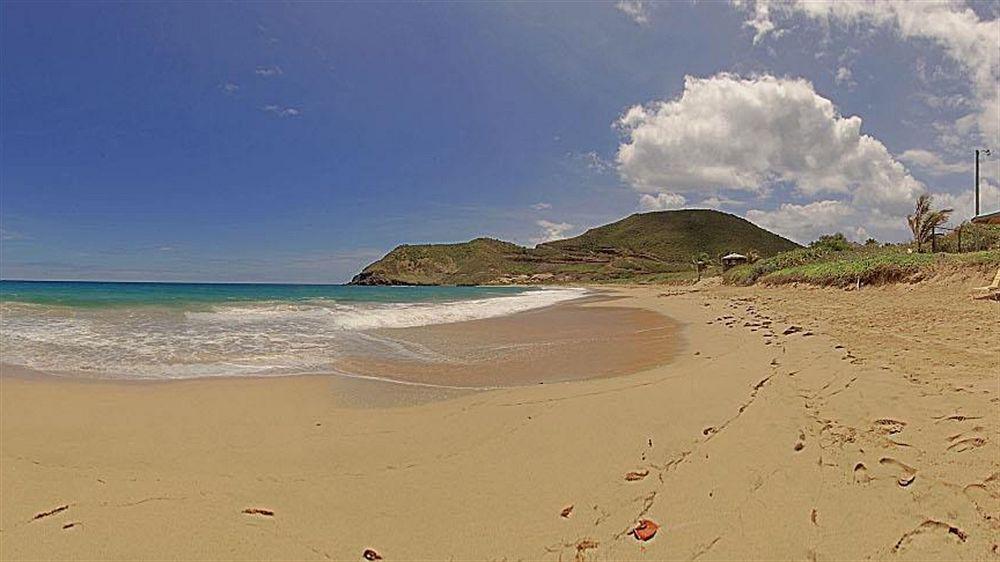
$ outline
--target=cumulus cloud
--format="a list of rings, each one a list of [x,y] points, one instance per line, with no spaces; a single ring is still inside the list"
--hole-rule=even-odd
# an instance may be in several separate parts
[[[532,209],[538,211],[547,210],[552,208],[552,204],[545,202],[539,202],[532,205],[531,206]]]
[[[890,217],[879,213],[857,208],[845,202],[836,200],[821,200],[805,204],[796,204],[786,203],[773,210],[749,210],[746,214],[746,218],[757,225],[781,234],[799,243],[806,244],[825,234],[840,232],[857,241],[862,241],[872,235],[883,237],[899,237],[905,233],[905,221],[900,221],[898,217]]]
[[[766,76],[745,78],[725,73],[707,78],[685,77],[685,88],[679,98],[630,107],[616,123],[624,136],[617,153],[618,170],[622,178],[640,193],[655,195],[662,193],[715,195],[722,190],[760,195],[779,185],[791,185],[797,195],[814,198],[823,193],[884,214],[904,216],[924,186],[910,175],[879,140],[861,133],[862,120],[858,116],[842,117],[832,102],[816,93],[810,81]]]
[[[641,195],[639,204],[641,209],[645,211],[650,211],[674,209],[683,207],[686,202],[686,198],[680,194],[668,192],[662,192],[655,195],[645,194]]]
[[[621,0],[614,7],[627,16],[639,25],[646,25],[649,21],[649,2],[642,0]]]
[[[302,113],[299,109],[292,107],[285,107],[273,104],[261,107],[261,110],[282,117],[291,117],[298,116]]]
[[[899,155],[899,159],[916,168],[918,168],[929,174],[937,176],[962,173],[969,173],[972,169],[972,164],[968,162],[945,162],[941,157],[934,153],[923,149],[911,149],[905,151]]]
[[[240,85],[230,82],[226,82],[220,86],[223,92],[227,94],[234,94],[240,89]]]
[[[575,226],[565,222],[554,222],[542,219],[535,222],[542,230],[541,235],[531,240],[534,244],[538,244],[564,238]]]
[[[753,2],[735,1],[735,5],[742,7],[753,5],[751,16],[746,25],[756,28],[754,43],[780,30],[775,23],[775,14],[782,16],[801,15],[825,24],[864,25],[893,29],[902,39],[921,39],[930,41],[937,45],[962,68],[972,81],[971,89],[975,100],[975,111],[957,125],[960,134],[975,128],[986,142],[995,142],[1000,134],[1000,88],[996,87],[1000,79],[1000,51],[997,47],[997,28],[1000,23],[997,19],[984,20],[971,8],[959,2],[939,2],[892,0],[877,0],[868,2],[833,0],[791,0],[778,3],[770,0],[757,0]]]

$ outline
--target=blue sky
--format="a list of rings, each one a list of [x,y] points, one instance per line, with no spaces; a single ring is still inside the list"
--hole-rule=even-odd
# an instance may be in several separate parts
[[[824,231],[842,230],[856,238],[900,239],[906,235],[900,209],[922,190],[968,215],[971,149],[997,145],[994,106],[998,25],[996,4],[938,5],[915,19],[899,17],[904,6],[850,13],[806,7],[758,4],[632,2],[535,4],[35,3],[4,2],[2,9],[0,206],[3,234],[0,276],[21,278],[340,282],[398,243],[459,241],[486,234],[529,245],[654,208],[711,207],[739,214],[804,242]],[[970,45],[933,27],[943,17],[952,17],[978,40]],[[996,157],[984,163],[990,207],[1000,207]],[[850,117],[860,118],[860,132],[852,133]]]

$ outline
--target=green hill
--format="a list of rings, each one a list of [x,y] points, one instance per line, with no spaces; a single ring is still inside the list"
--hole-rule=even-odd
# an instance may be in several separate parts
[[[607,247],[625,249],[634,252],[651,254],[664,261],[689,263],[694,254],[705,252],[714,258],[732,252],[746,253],[754,249],[762,256],[768,256],[799,247],[795,243],[761,228],[742,218],[726,213],[709,210],[678,210],[635,214],[616,222],[589,230],[577,237],[546,243],[543,247],[566,251],[597,250]]]
[[[637,280],[691,271],[691,258],[703,251],[714,259],[730,252],[756,252],[763,257],[799,247],[795,243],[756,226],[742,218],[713,210],[679,210],[636,214],[607,225],[592,229],[577,237],[541,244],[534,248],[527,248],[499,240],[480,238],[465,243],[449,244],[401,245],[354,277],[352,284],[376,285],[397,284],[438,285],[528,283]]]

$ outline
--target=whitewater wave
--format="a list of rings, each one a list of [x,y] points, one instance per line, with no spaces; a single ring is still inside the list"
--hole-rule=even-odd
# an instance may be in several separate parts
[[[586,295],[586,289],[559,288],[531,290],[519,294],[445,302],[378,303],[372,302],[343,303],[322,299],[295,302],[277,301],[217,305],[205,310],[183,310],[142,307],[108,310],[85,310],[5,302],[0,317],[0,362],[56,373],[84,373],[94,377],[160,379],[189,378],[213,376],[281,375],[332,370],[337,359],[349,355],[399,358],[408,360],[445,362],[450,359],[422,346],[371,332],[376,329],[413,327],[497,317],[544,307]]]
[[[518,295],[438,303],[360,303],[340,304],[335,301],[318,299],[299,303],[275,302],[256,303],[252,305],[231,305],[215,307],[208,312],[187,312],[187,318],[194,322],[238,324],[305,320],[323,322],[330,326],[346,330],[367,330],[383,328],[400,328],[449,323],[497,317],[551,305],[583,296],[587,290],[572,288],[561,288],[529,291]]]

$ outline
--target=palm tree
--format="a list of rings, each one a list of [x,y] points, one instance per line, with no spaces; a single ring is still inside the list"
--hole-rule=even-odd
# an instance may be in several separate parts
[[[701,252],[693,257],[692,262],[695,266],[697,271],[698,276],[697,281],[700,281],[702,273],[707,267],[710,259],[706,252]]]
[[[915,207],[915,213],[908,216],[907,220],[917,246],[917,250],[920,251],[922,244],[930,239],[934,232],[935,228],[947,222],[954,209],[931,210],[932,197],[928,194],[923,194],[918,197]]]

